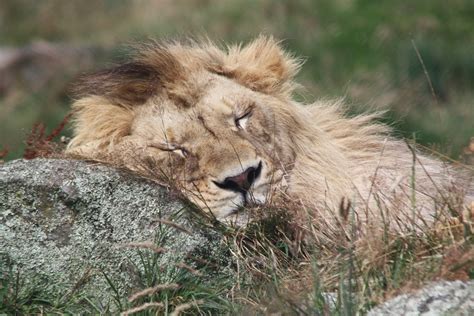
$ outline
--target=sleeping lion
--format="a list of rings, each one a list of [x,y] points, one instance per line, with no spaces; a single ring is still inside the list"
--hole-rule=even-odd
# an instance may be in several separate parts
[[[338,218],[344,201],[351,201],[351,211],[361,223],[395,220],[398,224],[422,225],[433,222],[443,210],[469,210],[473,195],[473,182],[467,171],[461,171],[439,160],[420,153],[406,142],[392,138],[388,127],[374,122],[375,114],[347,117],[340,101],[320,101],[307,105],[296,102],[291,96],[297,85],[293,80],[301,64],[300,60],[285,52],[273,38],[261,36],[245,46],[237,45],[221,49],[209,42],[150,44],[139,47],[131,60],[116,67],[81,77],[76,87],[77,99],[74,103],[74,135],[66,151],[73,155],[117,164],[158,180],[173,181],[187,197],[205,211],[223,221],[246,219],[246,206],[269,203],[277,197],[284,196],[301,205],[302,209],[314,211],[324,218]]]

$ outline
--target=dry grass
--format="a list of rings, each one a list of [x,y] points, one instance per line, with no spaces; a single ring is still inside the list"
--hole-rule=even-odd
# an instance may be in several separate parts
[[[241,278],[235,289],[241,294],[236,298],[255,312],[287,311],[306,314],[313,310],[318,310],[323,313],[344,312],[353,313],[367,311],[370,307],[398,294],[418,288],[428,281],[439,279],[458,279],[465,280],[472,278],[474,270],[473,253],[473,220],[462,216],[445,218],[437,223],[436,227],[410,233],[404,233],[389,231],[382,228],[368,230],[360,229],[359,224],[352,222],[335,229],[323,222],[316,221],[308,214],[309,220],[295,219],[293,215],[301,210],[301,206],[293,206],[286,210],[264,209],[276,218],[250,225],[247,229],[238,231],[228,239],[233,245],[233,254],[238,259]],[[335,293],[337,300],[332,306],[327,293]],[[256,284],[265,284],[260,288],[254,288]]]

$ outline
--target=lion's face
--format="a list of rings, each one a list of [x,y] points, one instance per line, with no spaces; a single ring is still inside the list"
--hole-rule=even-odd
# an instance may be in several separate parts
[[[113,68],[83,77],[76,89],[79,96],[73,107],[75,111],[74,137],[68,147],[68,152],[85,157],[116,162],[154,177],[172,180],[190,200],[220,219],[228,218],[244,205],[266,202],[283,182],[285,172],[291,169],[295,159],[290,136],[295,127],[291,113],[291,93],[293,86],[292,79],[298,68],[298,62],[287,55],[272,38],[261,37],[244,47],[232,46],[224,51],[209,43],[188,45],[176,44],[143,46],[132,61]]]
[[[148,160],[148,168],[154,169],[155,174],[171,178],[180,186],[187,197],[203,209],[209,211],[218,218],[222,219],[234,214],[240,207],[253,203],[261,204],[267,201],[282,182],[283,170],[288,167],[293,159],[291,151],[283,149],[282,145],[289,137],[287,128],[281,125],[281,120],[274,116],[279,114],[272,109],[276,106],[281,107],[281,101],[251,90],[227,78],[214,74],[200,75],[200,80],[203,84],[199,101],[187,108],[170,100],[164,102],[162,98],[151,100],[137,111],[129,138],[146,149],[142,159]]]

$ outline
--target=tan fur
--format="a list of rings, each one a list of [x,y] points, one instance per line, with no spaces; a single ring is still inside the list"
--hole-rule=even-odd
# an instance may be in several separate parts
[[[216,184],[262,162],[262,172],[247,195],[249,201],[264,203],[281,194],[301,202],[305,208],[338,221],[341,199],[351,200],[357,219],[366,224],[392,218],[418,225],[434,220],[439,210],[462,208],[472,191],[472,181],[440,161],[411,150],[407,144],[390,136],[388,127],[373,123],[374,115],[363,115],[350,118],[346,116],[341,102],[321,101],[305,106],[292,100],[292,93],[296,85],[293,80],[301,63],[283,51],[272,38],[260,37],[246,46],[230,46],[224,51],[210,42],[184,44],[176,43],[144,45],[138,48],[135,58],[129,63],[82,78],[77,89],[79,98],[74,104],[75,116],[74,135],[67,152],[85,157],[119,163],[130,169],[161,179],[174,180],[190,200],[220,219],[232,217],[244,201],[243,194],[220,188]],[[448,193],[455,188],[467,194],[453,202]],[[235,120],[250,112],[244,129],[237,126]]]

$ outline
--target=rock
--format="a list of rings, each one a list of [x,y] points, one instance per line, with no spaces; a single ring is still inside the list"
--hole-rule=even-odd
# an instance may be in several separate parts
[[[125,299],[130,293],[148,286],[143,277],[150,268],[162,270],[160,282],[174,282],[172,272],[183,262],[198,270],[204,259],[216,263],[215,273],[224,276],[231,263],[226,249],[221,242],[220,234],[197,223],[195,213],[191,212],[184,202],[171,198],[166,189],[154,183],[107,166],[81,161],[53,159],[34,159],[8,162],[0,166],[0,272],[4,278],[13,277],[18,273],[24,288],[40,287],[43,294],[49,297],[63,297],[79,291],[99,306],[105,306],[118,297]],[[147,241],[157,242],[157,246],[165,248],[166,252],[158,255],[149,249],[135,249],[142,244],[124,246],[128,243],[142,243]],[[180,227],[162,223],[158,219],[173,221]],[[154,257],[157,261],[143,260]],[[204,279],[213,277],[207,274]]]
[[[373,309],[368,314],[369,316],[382,315],[474,315],[474,280],[469,282],[455,281],[443,281],[429,284],[420,290],[414,293],[401,295],[388,301]]]

